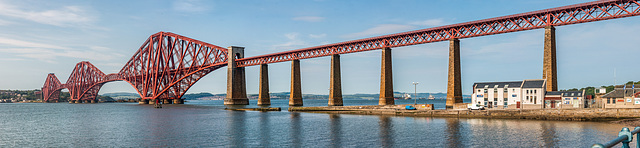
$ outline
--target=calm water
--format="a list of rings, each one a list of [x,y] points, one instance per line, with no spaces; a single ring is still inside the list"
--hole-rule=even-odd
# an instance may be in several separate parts
[[[602,142],[615,138],[622,125],[594,122],[541,121],[529,120],[475,119],[376,116],[372,115],[339,115],[304,113],[274,112],[257,112],[227,111],[220,101],[192,101],[182,105],[166,105],[160,110],[148,105],[104,103],[100,104],[34,103],[22,104],[0,104],[0,147],[408,147],[588,147],[595,142]],[[377,104],[376,100],[345,100],[346,105],[365,104]],[[326,106],[326,100],[305,100],[305,106]],[[286,107],[287,100],[271,100],[274,106]],[[435,101],[436,107],[443,106],[442,101]],[[401,100],[397,104],[414,102]],[[257,103],[252,99],[251,104]]]

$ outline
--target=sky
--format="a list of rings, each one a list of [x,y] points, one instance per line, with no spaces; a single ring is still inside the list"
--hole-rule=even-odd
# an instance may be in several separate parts
[[[265,0],[261,1],[241,0],[147,0],[129,1],[122,0],[100,1],[72,0],[22,0],[18,1],[0,0],[0,89],[38,89],[42,87],[48,73],[55,73],[62,83],[66,82],[75,64],[82,61],[89,61],[105,73],[117,73],[149,36],[160,31],[171,32],[223,47],[236,46],[245,47],[245,57],[254,56],[376,36],[447,25],[587,2],[586,0],[544,0],[528,1],[494,0],[473,1],[461,0],[395,0],[391,1],[365,0]],[[640,80],[640,68],[634,67],[638,62],[640,34],[640,16],[556,27],[558,82],[559,89],[579,88],[589,86],[599,86]],[[461,66],[463,94],[470,94],[474,82],[513,81],[542,78],[544,28],[512,33],[461,39]],[[448,42],[437,42],[392,49],[394,91],[414,92],[413,82],[419,82],[416,88],[418,92],[446,92],[448,55]],[[379,93],[381,50],[341,55],[342,94]],[[329,94],[330,56],[301,60],[302,92],[306,94]],[[226,92],[226,67],[210,73],[194,85],[187,93],[207,92],[217,94]],[[270,92],[288,92],[290,88],[290,62],[269,64]],[[259,66],[246,67],[247,93],[252,94],[258,93],[258,78]],[[105,83],[99,94],[114,92],[135,92],[134,88],[125,81]]]

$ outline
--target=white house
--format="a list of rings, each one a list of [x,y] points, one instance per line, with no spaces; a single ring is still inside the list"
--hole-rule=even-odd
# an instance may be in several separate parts
[[[472,99],[472,104],[478,104],[483,105],[487,108],[523,108],[525,109],[542,108],[546,86],[546,81],[542,79],[532,79],[534,80],[529,80],[505,82],[490,82],[474,83]]]

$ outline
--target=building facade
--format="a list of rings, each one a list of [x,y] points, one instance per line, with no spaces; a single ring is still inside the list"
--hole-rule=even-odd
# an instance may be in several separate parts
[[[622,85],[614,87],[614,90],[606,94],[601,97],[602,101],[601,101],[603,105],[601,106],[604,108],[640,108],[640,88],[635,88],[634,90],[634,86],[630,85],[626,86],[626,87]]]
[[[584,90],[582,91],[552,91],[546,92],[545,99],[544,97],[545,103],[545,108],[558,108],[562,109],[573,108],[584,108],[586,104]]]
[[[514,109],[518,108],[529,109],[536,109],[543,108],[543,100],[546,88],[546,81],[543,79],[536,79],[530,80],[504,82],[490,82],[474,83],[472,99],[472,104],[479,104],[485,106],[485,108],[507,108]]]

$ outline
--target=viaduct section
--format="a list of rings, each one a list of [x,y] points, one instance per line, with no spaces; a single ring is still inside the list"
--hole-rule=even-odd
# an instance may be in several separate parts
[[[449,54],[447,96],[446,107],[450,108],[462,101],[460,62],[460,39],[536,29],[545,28],[544,38],[543,79],[547,79],[547,91],[557,91],[557,78],[555,26],[566,25],[634,16],[640,15],[640,3],[636,0],[604,0],[499,17],[438,27],[381,36],[343,42],[252,57],[244,57],[244,48],[232,46],[227,49],[170,33],[159,32],[148,39],[120,73],[106,75],[94,72],[97,78],[81,83],[69,83],[73,76],[68,79],[67,84],[61,84],[53,74],[49,74],[43,88],[44,98],[57,98],[60,89],[67,88],[74,94],[76,86],[83,92],[77,96],[72,95],[73,100],[94,100],[101,85],[109,81],[122,80],[129,82],[137,89],[143,100],[168,99],[178,100],[195,81],[212,71],[224,66],[228,66],[227,85],[227,96],[223,104],[234,105],[248,104],[246,92],[245,74],[244,67],[260,65],[259,94],[258,105],[270,105],[269,93],[268,64],[282,62],[291,61],[291,91],[289,105],[294,106],[303,106],[300,73],[300,60],[326,56],[331,56],[330,91],[328,106],[339,106],[343,105],[342,99],[340,65],[340,54],[344,54],[382,49],[381,75],[379,105],[394,105],[391,48],[443,41],[449,41]],[[167,37],[162,36],[167,33]]]

